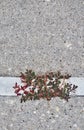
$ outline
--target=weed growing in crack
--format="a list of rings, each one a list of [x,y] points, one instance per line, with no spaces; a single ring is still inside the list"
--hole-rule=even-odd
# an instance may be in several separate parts
[[[67,83],[67,78],[68,80],[71,76],[68,74],[62,75],[59,71],[55,73],[53,72],[46,73],[43,75],[36,75],[34,71],[30,70],[26,70],[26,72],[24,73],[21,72],[21,76],[20,76],[22,84],[23,85],[19,85],[16,83],[15,82],[14,91],[17,95],[17,96],[21,95],[21,103],[26,101],[29,100],[38,100],[42,98],[44,99],[51,100],[52,97],[60,97],[61,99],[65,99],[67,102],[70,97],[70,93],[75,90],[78,86]]]

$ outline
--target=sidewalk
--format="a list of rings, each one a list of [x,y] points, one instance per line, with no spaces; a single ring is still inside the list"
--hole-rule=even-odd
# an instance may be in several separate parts
[[[74,77],[84,78],[84,1],[82,0],[40,0],[2,0],[0,3],[0,78],[11,77],[16,77],[20,75],[20,72],[25,72],[25,69],[33,69],[37,73],[41,74],[45,72],[50,71],[57,72],[55,71],[59,70],[64,73],[66,72],[70,74]],[[0,130],[84,130],[84,97],[73,97],[67,102],[58,98],[53,98],[49,104],[46,100],[34,101],[29,101],[25,103],[20,103],[19,97],[14,96],[13,94],[10,96],[6,95],[9,90],[11,89],[10,82],[5,80],[0,80],[0,91]],[[78,92],[84,93],[84,89],[80,89]],[[5,89],[3,88],[5,83]],[[4,90],[8,90],[5,93]],[[83,81],[82,82],[84,85]]]
[[[82,0],[77,0],[71,1],[63,0],[57,1],[59,0],[48,0],[50,1],[44,0],[39,0],[35,1],[25,0],[24,1],[20,0],[18,1],[14,0],[10,1],[9,0],[5,0],[1,2],[0,3],[0,75],[3,76],[18,76],[22,70],[23,73],[28,67],[28,69],[32,69],[36,72],[38,73],[42,73],[48,71],[55,71],[60,70],[67,73],[72,74],[73,77],[84,77],[84,36],[83,38],[84,30],[84,1]]]
[[[52,99],[48,105],[48,102],[44,100],[36,101],[29,101],[25,103],[21,104],[18,97],[0,97],[0,130],[83,130],[84,128],[84,97],[82,98],[80,97],[72,98],[68,101],[70,102],[65,102],[65,101],[58,98]]]

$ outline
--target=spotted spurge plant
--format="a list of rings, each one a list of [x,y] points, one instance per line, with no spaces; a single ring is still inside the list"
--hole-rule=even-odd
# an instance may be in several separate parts
[[[43,75],[36,75],[34,71],[30,70],[26,70],[26,72],[24,73],[21,72],[20,78],[21,78],[22,85],[19,85],[16,83],[15,82],[14,91],[17,95],[17,96],[21,95],[21,104],[24,100],[24,102],[28,100],[38,100],[42,98],[44,99],[51,100],[52,97],[60,97],[61,99],[65,99],[67,102],[70,97],[70,93],[76,89],[77,87],[78,86],[67,83],[67,78],[68,80],[71,76],[68,74],[62,75],[59,71],[55,73],[54,72],[50,72],[46,73]]]

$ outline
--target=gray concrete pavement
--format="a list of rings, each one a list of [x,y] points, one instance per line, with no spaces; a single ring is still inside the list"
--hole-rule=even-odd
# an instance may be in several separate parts
[[[19,76],[20,72],[23,71],[27,68],[32,69],[37,73],[43,73],[47,71],[54,71],[61,70],[62,72],[66,72],[70,74],[74,77],[84,77],[84,0],[0,0],[0,76]],[[58,98],[52,99],[50,102],[50,106],[45,100],[35,101],[29,101],[25,103],[21,104],[18,97],[12,97],[0,96],[0,130],[84,130],[84,97],[72,97],[68,103]]]
[[[0,0],[0,75],[7,76],[15,76],[19,75],[20,71],[25,71],[26,68],[32,69],[38,73],[40,72],[44,72],[52,70],[53,71],[57,71],[58,69],[64,72],[68,72],[74,76],[84,76],[84,0],[51,0],[11,0]]]
[[[44,100],[36,101],[29,101],[25,103],[21,104],[19,101],[19,98],[14,97],[8,98],[10,97],[0,97],[0,130],[84,130],[84,97],[82,98],[71,98],[68,103],[63,100],[61,100],[58,98],[53,99],[49,102],[51,103],[49,105],[48,102]]]

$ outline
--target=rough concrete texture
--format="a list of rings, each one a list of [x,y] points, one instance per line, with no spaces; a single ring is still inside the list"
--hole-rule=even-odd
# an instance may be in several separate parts
[[[32,69],[38,73],[40,72],[53,71],[59,70],[70,73],[74,76],[84,76],[84,0],[0,0],[0,75],[6,76],[18,76],[21,71],[25,71],[26,68]]]
[[[60,70],[64,72],[68,72],[74,76],[84,76],[84,0],[0,0],[0,76],[18,76],[21,71],[25,71],[26,68],[32,69],[38,73],[42,72],[51,71],[55,71]],[[71,98],[68,103],[58,98],[52,99],[49,104],[46,100],[34,101],[29,101],[25,103],[21,104],[18,97],[6,97],[0,96],[0,130],[84,130],[84,97]]]
[[[44,100],[36,101],[30,101],[21,104],[18,97],[10,97],[12,98],[6,97],[0,97],[0,130],[84,130],[84,98],[76,97],[77,98],[72,98],[68,101],[70,102],[65,102],[65,101],[58,98],[56,100],[56,98],[51,100],[49,104],[48,101]]]

